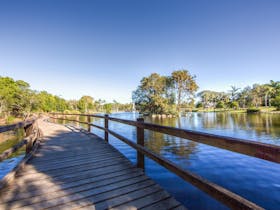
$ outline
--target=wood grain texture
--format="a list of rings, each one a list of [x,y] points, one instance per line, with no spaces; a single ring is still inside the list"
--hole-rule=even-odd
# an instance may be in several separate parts
[[[75,129],[70,129],[65,126],[39,120],[40,126],[45,134],[41,144],[34,155],[16,175],[12,183],[5,187],[0,194],[0,209],[75,209],[79,208],[90,209],[106,209],[110,208],[119,209],[127,209],[132,207],[135,209],[155,205],[155,203],[166,202],[167,197],[170,201],[169,205],[162,209],[168,209],[182,205],[171,196],[152,180],[144,174],[142,170],[135,167],[118,151],[103,140],[94,135],[88,135]]]

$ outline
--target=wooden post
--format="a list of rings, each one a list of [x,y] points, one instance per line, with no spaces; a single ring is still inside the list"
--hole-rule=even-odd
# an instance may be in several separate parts
[[[104,128],[107,129],[108,129],[108,114],[105,114],[104,123]],[[107,143],[108,141],[108,133],[106,129],[104,133],[104,138]]]
[[[143,146],[144,146],[144,128],[142,127],[137,127],[137,144]],[[143,169],[144,171],[145,167],[144,156],[141,152],[137,151],[137,167]],[[141,123],[144,123],[144,119],[142,118],[138,118],[137,121],[137,122]]]
[[[61,117],[62,115],[63,121],[62,119],[62,124],[66,124],[66,120],[65,122],[66,116],[62,114]]]
[[[79,115],[76,115],[76,126],[79,126],[79,121],[78,123],[79,119]]]
[[[88,126],[88,132],[91,132],[91,124],[90,126],[91,120],[91,118],[88,114],[87,118]]]
[[[24,128],[25,132],[25,136],[27,137],[31,135],[32,135],[33,131],[33,124],[30,125]],[[26,154],[30,152],[32,150],[33,144],[32,139],[30,138],[27,143],[26,146]]]

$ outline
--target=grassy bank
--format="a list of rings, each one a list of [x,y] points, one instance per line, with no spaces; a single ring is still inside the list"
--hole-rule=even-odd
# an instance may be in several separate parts
[[[277,111],[276,107],[253,107],[249,108],[242,108],[238,109],[222,108],[195,108],[184,111],[187,112],[225,112],[236,113],[240,113],[253,112],[258,113],[256,112],[263,113],[280,113],[280,111]]]

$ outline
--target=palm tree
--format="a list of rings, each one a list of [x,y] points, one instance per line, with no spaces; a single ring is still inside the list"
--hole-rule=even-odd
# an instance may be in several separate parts
[[[229,92],[231,96],[231,101],[237,100],[236,99],[236,98],[238,94],[238,92],[240,88],[238,88],[235,86],[231,86],[231,90],[229,90]]]

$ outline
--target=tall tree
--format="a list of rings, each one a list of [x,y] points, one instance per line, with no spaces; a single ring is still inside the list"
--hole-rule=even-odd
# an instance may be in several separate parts
[[[198,87],[195,80],[196,77],[191,75],[187,70],[180,70],[172,72],[172,78],[174,83],[174,87],[176,96],[177,106],[177,111],[181,110],[180,109],[180,107],[183,101],[186,101],[193,98],[196,91],[197,91]]]
[[[229,91],[231,98],[230,96],[231,102],[232,102],[236,100],[237,100],[238,92],[240,89],[240,88],[235,87],[237,86],[231,86],[231,89]]]
[[[173,101],[168,98],[167,98],[169,94],[167,92],[170,84],[165,76],[161,76],[158,74],[154,73],[149,76],[144,78],[140,81],[140,85],[138,86],[137,90],[133,92],[133,100],[135,104],[137,107],[137,109],[144,113],[149,113],[160,114],[168,112],[168,105]]]
[[[78,103],[78,107],[81,112],[83,112],[87,113],[94,108],[94,101],[92,97],[90,96],[83,96],[79,99]]]

